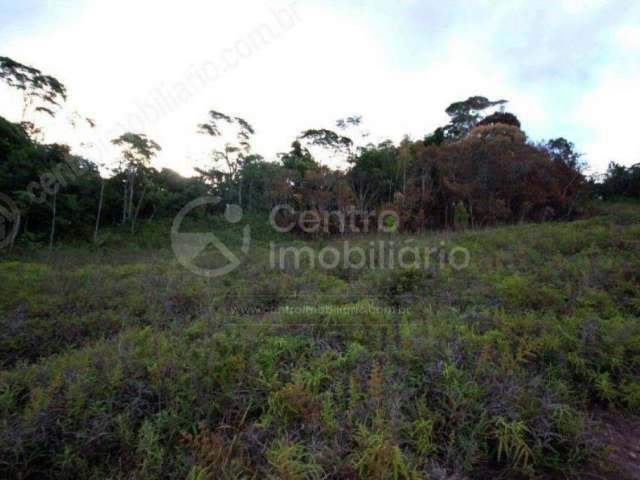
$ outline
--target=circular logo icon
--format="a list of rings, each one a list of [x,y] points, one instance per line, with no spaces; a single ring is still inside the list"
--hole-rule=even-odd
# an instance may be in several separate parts
[[[217,197],[202,197],[187,204],[178,214],[174,220],[171,232],[172,248],[179,263],[191,272],[197,275],[209,278],[214,278],[223,276],[236,270],[241,264],[241,259],[219,239],[212,233],[180,233],[180,228],[185,217],[194,210],[203,206],[219,204],[222,200]],[[211,246],[215,247],[228,262],[225,266],[214,269],[210,269],[199,267],[194,263],[198,256]],[[228,205],[224,215],[225,219],[232,224],[238,223],[242,220],[243,212],[241,207],[236,205]],[[247,224],[243,229],[242,245],[240,245],[240,251],[246,256],[249,252],[251,240],[250,233],[250,228]]]
[[[1,249],[13,243],[18,233],[20,225],[20,212],[15,202],[8,196],[0,192],[0,249]]]

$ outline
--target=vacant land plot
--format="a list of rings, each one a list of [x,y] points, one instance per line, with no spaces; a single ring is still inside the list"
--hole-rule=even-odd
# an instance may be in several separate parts
[[[258,243],[240,270],[217,281],[196,277],[179,266],[169,248],[110,248],[94,252],[80,247],[59,250],[51,255],[8,256],[0,265],[0,478],[392,478],[403,479],[450,478],[541,477],[584,476],[595,471],[612,478],[633,475],[633,449],[618,443],[639,444],[630,429],[616,436],[616,422],[623,422],[640,409],[640,212],[637,207],[617,206],[592,219],[564,224],[525,225],[472,232],[442,233],[415,237],[414,243],[446,250],[451,244],[469,249],[469,268],[311,268],[274,270],[267,264],[268,246]],[[308,242],[314,250],[341,242]]]

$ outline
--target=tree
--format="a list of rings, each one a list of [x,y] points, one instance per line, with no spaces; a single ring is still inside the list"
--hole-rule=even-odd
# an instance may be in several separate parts
[[[296,140],[291,144],[291,149],[288,153],[280,154],[280,159],[283,167],[286,169],[297,173],[298,177],[298,182],[302,181],[308,171],[317,170],[320,166],[315,160],[307,148],[303,147],[300,141]]]
[[[332,130],[322,129],[310,129],[305,131],[298,137],[298,141],[309,145],[323,148],[329,151],[333,154],[343,153],[348,155],[353,145],[353,141],[348,137],[340,135]]]
[[[579,171],[583,171],[586,165],[582,158],[582,154],[577,152],[573,143],[562,137],[559,137],[548,141],[544,146],[553,160],[562,163],[571,168]]]
[[[265,161],[263,157],[259,155],[249,155],[244,160],[240,177],[242,184],[242,189],[245,193],[243,197],[246,205],[249,210],[267,210],[271,209],[272,193],[270,192],[272,179],[278,178],[284,168],[278,163]]]
[[[21,92],[23,105],[21,120],[28,131],[34,134],[38,131],[33,122],[27,122],[30,112],[34,114],[41,113],[54,117],[58,108],[67,100],[67,89],[59,80],[52,76],[43,74],[39,69],[22,64],[8,57],[0,56],[0,77],[8,86]]]
[[[439,127],[432,133],[425,136],[424,141],[425,146],[435,146],[440,147],[446,140],[446,131],[444,127]]]
[[[121,148],[122,156],[122,160],[116,172],[124,177],[123,209],[122,220],[122,225],[129,221],[132,223],[132,229],[135,229],[134,202],[134,194],[136,178],[144,175],[150,164],[152,158],[162,149],[158,144],[143,134],[137,134],[128,132],[113,140],[111,143]],[[144,186],[142,196],[141,194],[140,203],[144,199]]]
[[[358,208],[361,213],[377,204],[390,200],[395,192],[398,184],[398,171],[396,167],[396,158],[397,152],[392,142],[388,141],[375,146],[371,146],[363,150],[351,162],[349,177],[352,188],[358,203]]]
[[[640,163],[630,167],[626,167],[615,162],[611,162],[602,182],[596,185],[596,192],[600,194],[604,199],[613,199],[623,197],[640,199]]]
[[[445,137],[449,140],[458,140],[462,138],[474,128],[482,119],[482,112],[492,107],[502,106],[509,102],[502,100],[493,101],[481,96],[474,96],[466,100],[453,103],[445,110],[451,119],[449,125],[444,128]]]
[[[477,126],[487,126],[499,124],[509,125],[515,127],[519,129],[521,128],[521,123],[517,117],[513,114],[506,112],[496,112],[488,116],[479,122]]]
[[[339,119],[336,121],[336,125],[340,130],[345,130],[351,127],[357,127],[362,124],[363,116],[351,116],[344,118]]]
[[[489,140],[493,139],[507,142],[524,143],[526,139],[524,132],[517,127],[512,125],[500,123],[496,123],[494,124],[487,124],[479,125],[469,132],[468,137],[469,139],[473,138],[485,140]]]
[[[90,238],[91,227],[86,219],[93,219],[95,212],[95,200],[100,183],[100,176],[95,164],[83,158],[71,154],[69,148],[63,145],[44,145],[34,142],[26,133],[21,125],[8,122],[0,117],[0,191],[10,195],[18,205],[21,215],[19,237],[28,233],[31,240],[46,241],[51,247],[58,237],[71,234]]]
[[[215,138],[231,135],[230,129],[235,130],[235,142],[227,142],[222,149],[213,149],[212,154],[214,167],[209,170],[197,169],[198,173],[212,184],[219,186],[224,183],[223,187],[235,187],[237,195],[237,202],[241,207],[243,203],[242,194],[242,183],[240,176],[242,164],[251,151],[250,141],[255,132],[254,128],[245,120],[239,117],[232,117],[221,112],[210,110],[208,123],[199,124],[198,129],[199,133],[208,135]],[[224,163],[227,171],[221,171],[214,166],[218,163]]]
[[[95,120],[82,116],[76,109],[68,115],[67,119],[70,126],[78,138],[80,147],[86,150],[91,150],[96,146],[94,142],[97,124]],[[106,179],[100,175],[100,188],[93,237],[94,243],[97,243],[103,209]],[[106,165],[100,162],[97,166],[100,172],[106,170]]]
[[[362,116],[357,115],[340,119],[336,121],[336,126],[342,131],[349,134],[349,139],[354,139],[352,144],[348,150],[348,161],[352,160],[354,156],[360,152],[371,143],[369,143],[370,132],[363,128],[364,121]]]
[[[315,147],[321,149],[333,156],[341,154],[350,159],[353,145],[353,141],[349,138],[327,129],[309,129],[302,132],[292,144],[290,152],[279,154],[282,166],[286,169],[286,181],[298,193],[308,191],[306,182],[316,182],[320,170],[324,168],[314,158],[309,149]],[[352,118],[353,122],[359,121]]]
[[[398,175],[401,179],[402,193],[405,194],[407,189],[407,175],[409,167],[413,159],[412,154],[411,147],[412,143],[407,135],[402,140],[399,146],[398,151],[397,160],[399,175]]]

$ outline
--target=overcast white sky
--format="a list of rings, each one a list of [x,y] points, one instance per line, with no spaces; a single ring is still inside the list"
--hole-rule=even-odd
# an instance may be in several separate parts
[[[78,131],[75,136],[92,136],[97,145],[127,130],[146,133],[164,147],[156,163],[189,174],[194,164],[204,164],[211,141],[196,134],[197,124],[205,120],[208,110],[215,109],[247,119],[258,131],[253,146],[269,160],[288,147],[297,134],[305,128],[332,127],[337,117],[362,114],[374,139],[390,138],[397,141],[406,133],[417,139],[448,121],[443,111],[452,102],[476,95],[508,99],[530,137],[536,140],[564,135],[575,143],[595,171],[603,171],[610,160],[629,165],[640,162],[640,138],[636,116],[640,109],[640,2],[633,0],[387,0],[210,0],[206,1],[98,0],[0,0],[0,54],[38,67],[64,81],[70,92],[69,107],[96,119],[100,128],[93,133]],[[0,115],[16,120],[19,112],[16,94],[0,88]],[[49,140],[72,141],[61,114],[55,124],[49,126]],[[97,146],[91,155],[104,162],[113,161],[116,152]]]

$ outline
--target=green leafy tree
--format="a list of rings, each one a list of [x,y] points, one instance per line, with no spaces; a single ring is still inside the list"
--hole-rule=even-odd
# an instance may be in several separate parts
[[[281,176],[283,168],[280,164],[272,162],[265,161],[263,157],[259,155],[249,155],[244,160],[240,177],[242,182],[242,188],[245,193],[245,204],[249,210],[261,210],[270,208],[273,196],[272,187],[272,180]]]
[[[335,154],[343,153],[348,155],[350,153],[354,143],[349,137],[343,136],[331,130],[325,129],[310,129],[305,131],[298,137],[298,141],[309,146],[320,147],[329,151],[330,153]]]
[[[640,163],[634,165],[630,167],[626,167],[615,162],[611,162],[605,175],[601,182],[595,184],[595,192],[605,199],[628,198],[640,199]]]
[[[392,199],[398,185],[398,170],[396,161],[397,151],[392,142],[388,141],[382,143],[375,147],[371,146],[362,150],[359,155],[352,160],[349,175],[350,182],[361,212],[374,206]]]
[[[307,172],[310,171],[316,170],[320,167],[319,163],[315,160],[310,152],[300,141],[297,140],[292,143],[290,151],[279,156],[283,167],[288,170],[297,174],[297,183],[303,180]]]
[[[208,182],[223,193],[227,190],[235,190],[237,203],[242,206],[243,202],[242,181],[240,177],[242,166],[251,151],[251,139],[255,133],[254,128],[245,120],[239,117],[233,117],[212,109],[209,113],[209,121],[199,125],[198,132],[215,138],[229,138],[235,131],[235,140],[226,142],[222,149],[217,148],[212,151],[213,168],[207,170],[203,169],[197,169],[198,173]],[[223,165],[222,169],[216,165]]]
[[[21,92],[23,105],[21,119],[27,131],[34,135],[39,131],[33,122],[35,114],[46,114],[52,117],[56,116],[56,111],[67,99],[67,89],[57,78],[44,74],[40,69],[22,64],[8,57],[0,56],[0,78],[10,87]]]
[[[483,112],[492,107],[502,107],[508,102],[505,100],[492,101],[485,97],[481,96],[473,96],[464,101],[455,102],[446,109],[446,113],[451,119],[449,124],[445,129],[445,136],[450,140],[459,140],[468,134],[483,118]]]
[[[582,158],[582,153],[577,152],[574,144],[563,137],[559,137],[548,141],[544,146],[553,160],[562,163],[571,168],[580,171],[584,170],[586,165]]]
[[[137,134],[128,132],[112,140],[113,144],[121,149],[121,162],[115,172],[124,177],[122,224],[130,222],[133,230],[135,229],[135,223],[139,212],[140,206],[143,201],[147,186],[147,181],[145,174],[149,167],[152,159],[162,149],[158,144],[143,134]],[[138,207],[134,209],[134,201],[136,182],[137,178],[141,178],[142,192],[138,201]]]

